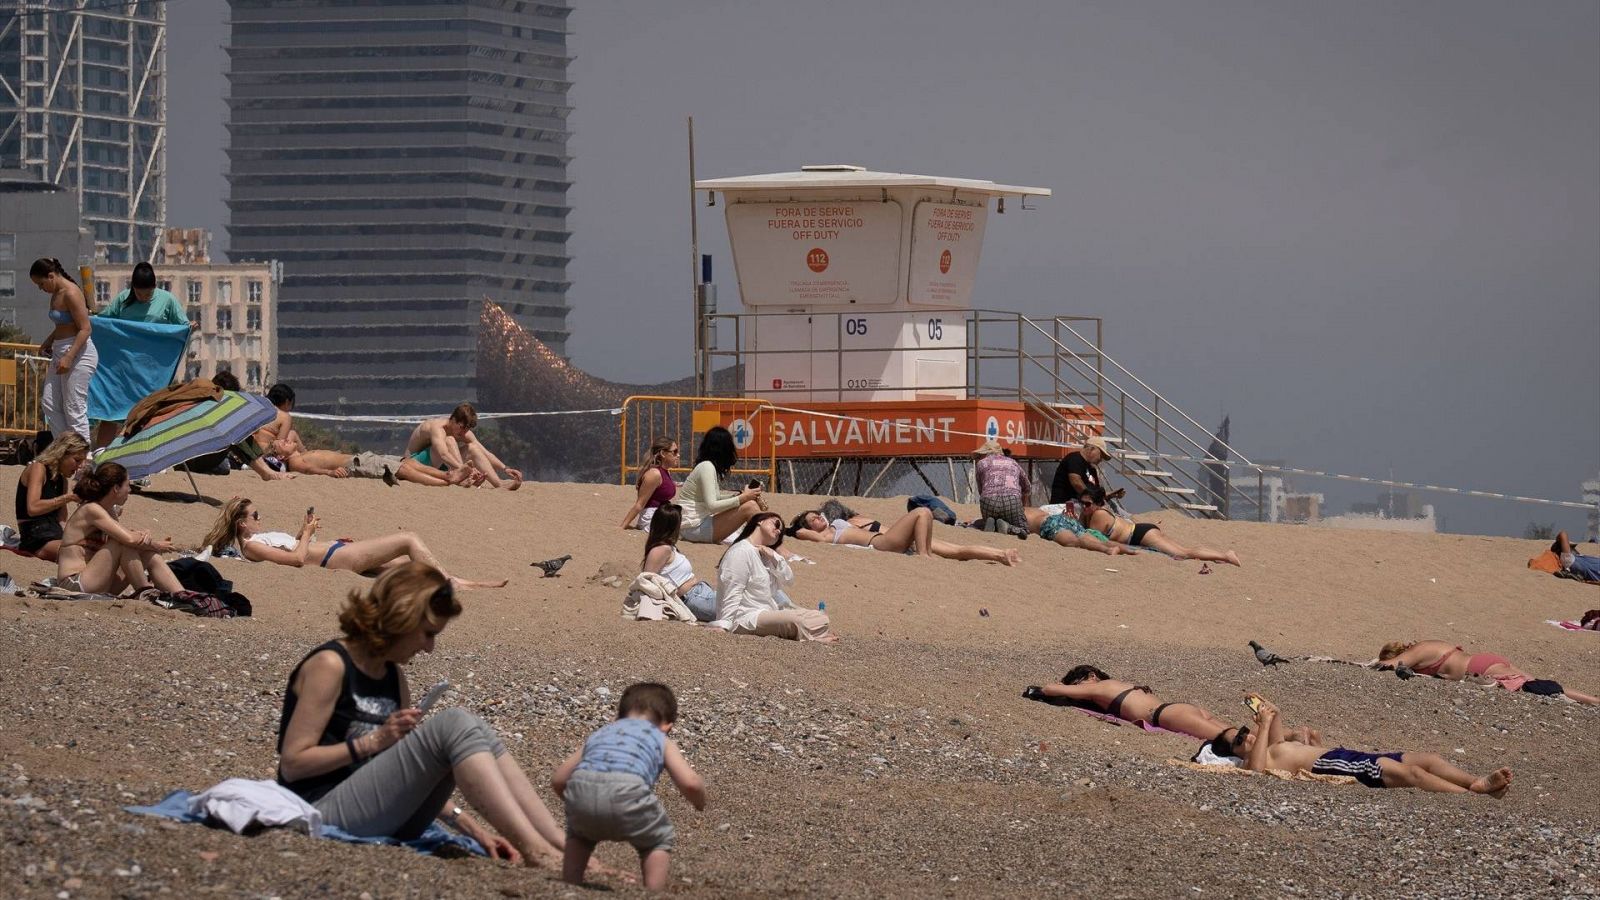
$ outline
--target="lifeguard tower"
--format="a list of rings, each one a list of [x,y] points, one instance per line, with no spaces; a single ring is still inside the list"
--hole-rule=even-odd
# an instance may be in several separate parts
[[[1166,464],[1165,453],[1206,457],[1210,434],[1101,352],[1102,322],[1095,316],[1034,317],[972,307],[972,293],[991,216],[1023,208],[1030,198],[1048,198],[1051,190],[972,179],[871,171],[852,165],[819,165],[788,172],[695,181],[713,205],[721,196],[744,313],[699,312],[703,371],[731,362],[742,372],[742,396],[770,402],[770,421],[754,428],[730,408],[722,417],[746,453],[776,456],[779,479],[788,490],[869,495],[914,475],[935,492],[971,498],[970,454],[988,437],[996,438],[1030,468],[1045,491],[1055,462],[1089,435],[1101,435],[1119,449],[1110,467],[1162,505],[1197,515],[1222,516],[1230,498],[1203,495],[1204,471]],[[719,335],[731,337],[732,348],[718,349]]]

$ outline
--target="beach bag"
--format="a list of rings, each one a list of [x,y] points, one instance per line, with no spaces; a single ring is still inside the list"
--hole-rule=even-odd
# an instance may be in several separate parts
[[[957,524],[957,517],[953,510],[938,497],[930,495],[915,495],[907,499],[907,512],[912,511],[918,508],[926,508],[931,511],[934,519],[942,524],[953,525]]]
[[[673,620],[693,623],[697,621],[693,613],[678,595],[675,583],[657,573],[641,572],[633,582],[623,603],[622,612],[623,617],[638,620]]]
[[[150,600],[154,605],[207,618],[235,618],[235,612],[217,596],[188,590],[171,593],[162,593]]]
[[[222,576],[215,566],[197,558],[179,558],[168,564],[175,576],[186,590],[216,597],[236,616],[247,617],[252,615],[253,607],[250,600],[242,594],[233,591],[233,583]]]

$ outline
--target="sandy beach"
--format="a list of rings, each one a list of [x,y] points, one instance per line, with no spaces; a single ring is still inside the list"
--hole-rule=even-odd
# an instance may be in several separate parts
[[[1145,556],[1120,558],[941,526],[935,536],[1020,550],[1016,569],[803,544],[794,599],[810,607],[823,600],[842,642],[831,647],[725,635],[707,628],[621,619],[622,590],[599,581],[637,572],[644,535],[616,528],[632,492],[616,485],[530,483],[517,493],[304,477],[272,484],[241,473],[199,480],[208,497],[251,496],[268,527],[291,532],[313,504],[330,539],[415,530],[455,575],[511,578],[507,589],[465,594],[466,611],[407,672],[414,687],[447,676],[458,688],[445,702],[470,708],[498,728],[560,816],[547,774],[591,729],[611,717],[616,694],[635,679],[659,678],[677,689],[682,711],[675,737],[708,784],[710,805],[697,814],[663,782],[661,791],[679,833],[672,890],[687,896],[1567,896],[1600,893],[1600,828],[1592,785],[1600,764],[1600,710],[1491,688],[1315,662],[1263,670],[1245,645],[1253,637],[1278,652],[1370,660],[1385,640],[1435,638],[1504,654],[1534,674],[1600,693],[1600,634],[1563,632],[1544,623],[1600,606],[1600,591],[1526,569],[1535,541],[1454,535],[1399,535],[1150,516],[1183,542],[1238,550],[1242,569]],[[364,582],[351,573],[224,561],[217,565],[255,605],[252,619],[204,620],[126,601],[84,604],[0,596],[0,872],[10,897],[584,896],[545,872],[276,834],[248,837],[121,812],[179,788],[199,790],[229,776],[268,778],[286,674],[308,649],[334,635],[342,595]],[[1172,765],[1199,745],[1022,699],[1024,686],[1051,682],[1080,661],[1241,722],[1243,693],[1255,689],[1335,744],[1361,749],[1434,750],[1477,774],[1509,764],[1517,780],[1505,801],[1195,771]],[[188,481],[169,472],[129,502],[123,522],[193,546],[211,524],[215,506],[175,502]],[[0,566],[22,585],[55,573],[53,565],[5,554]],[[698,575],[712,576],[721,547],[684,545]],[[904,499],[847,501],[886,521],[904,512]],[[770,504],[786,518],[821,499],[777,494]],[[572,554],[560,578],[542,578],[530,561]],[[601,859],[634,872],[631,850],[606,844]],[[0,492],[11,493],[20,469],[0,468]]]

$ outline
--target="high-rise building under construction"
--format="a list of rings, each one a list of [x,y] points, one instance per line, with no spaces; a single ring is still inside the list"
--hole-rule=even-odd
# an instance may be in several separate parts
[[[567,94],[566,3],[510,0],[230,0],[228,196],[230,259],[281,259],[284,275],[278,300],[281,377],[294,384],[302,409],[378,415],[439,411],[475,397],[474,380],[480,305],[489,298],[561,353],[567,337]]]
[[[0,0],[0,171],[13,170],[76,194],[82,221],[111,262],[148,260],[157,248],[166,215],[165,188],[166,110],[165,94],[166,6],[164,0]]]

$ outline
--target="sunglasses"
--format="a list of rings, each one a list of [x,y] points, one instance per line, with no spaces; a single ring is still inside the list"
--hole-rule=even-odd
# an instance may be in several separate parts
[[[1234,737],[1228,743],[1229,748],[1233,751],[1233,755],[1238,755],[1239,746],[1250,732],[1250,726],[1242,726],[1236,730]]]
[[[260,516],[259,511],[251,511],[248,516],[251,519],[255,521],[260,521]]]

